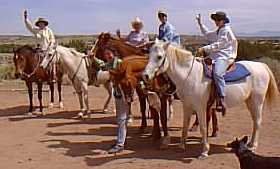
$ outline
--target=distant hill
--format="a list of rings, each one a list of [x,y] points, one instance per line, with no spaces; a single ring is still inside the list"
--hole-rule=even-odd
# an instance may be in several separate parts
[[[238,33],[239,36],[243,36],[254,37],[278,37],[279,39],[280,35],[280,31],[258,31],[260,32],[248,33]]]

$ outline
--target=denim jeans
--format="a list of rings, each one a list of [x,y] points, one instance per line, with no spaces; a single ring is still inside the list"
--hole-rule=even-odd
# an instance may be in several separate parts
[[[221,97],[225,97],[225,89],[224,91],[225,85],[225,81],[223,76],[224,76],[228,67],[231,63],[230,61],[222,59],[218,59],[216,60],[215,61],[215,65],[214,67],[213,76],[217,90],[219,96]]]
[[[124,101],[122,97],[115,97],[116,114],[117,118],[117,125],[118,123],[117,134],[118,134],[117,137],[116,144],[122,146],[124,146],[125,141],[127,132],[127,122],[129,110],[129,108],[128,104]]]

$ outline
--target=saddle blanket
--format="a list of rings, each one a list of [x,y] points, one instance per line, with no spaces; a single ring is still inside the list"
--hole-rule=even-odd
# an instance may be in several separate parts
[[[239,63],[235,63],[234,69],[230,69],[229,72],[228,70],[224,76],[225,82],[233,82],[241,80],[245,78],[250,75],[251,75],[251,74],[247,68],[243,65]],[[203,61],[204,71],[204,72],[206,76],[207,77],[212,79],[212,71]]]

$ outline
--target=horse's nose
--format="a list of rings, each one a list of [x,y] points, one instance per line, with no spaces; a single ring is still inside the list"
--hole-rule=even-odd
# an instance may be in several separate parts
[[[142,75],[143,80],[146,82],[150,81],[149,80],[149,75],[145,73]]]
[[[15,78],[19,78],[19,75],[21,75],[17,72],[14,74]]]

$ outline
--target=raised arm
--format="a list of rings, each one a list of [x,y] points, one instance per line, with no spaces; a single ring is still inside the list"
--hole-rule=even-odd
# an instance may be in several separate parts
[[[203,49],[206,50],[204,51],[208,53],[210,52],[214,52],[218,51],[225,46],[228,42],[229,41],[228,36],[228,32],[224,30],[220,30],[221,32],[221,36],[217,41],[212,43],[209,45],[203,47]]]
[[[37,34],[39,30],[33,27],[32,23],[31,22],[28,18],[27,12],[25,9],[24,14],[24,22],[26,27],[32,34],[36,35]]]

